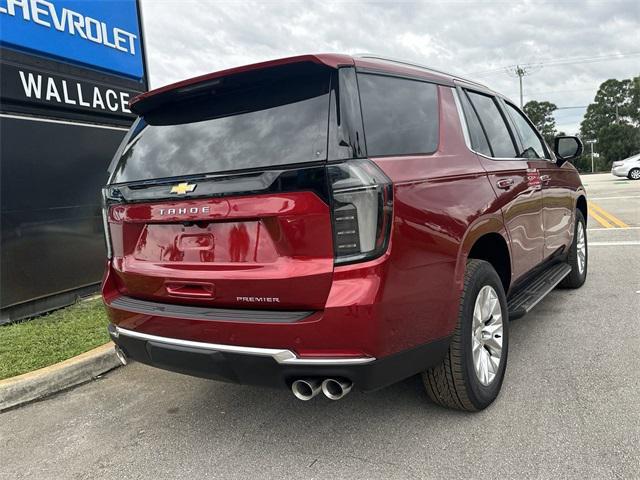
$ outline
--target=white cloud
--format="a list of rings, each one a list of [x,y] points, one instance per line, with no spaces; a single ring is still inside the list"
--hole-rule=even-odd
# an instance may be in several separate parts
[[[519,63],[533,63],[566,58],[581,58],[640,51],[640,4],[635,0],[580,2],[472,2],[468,1],[419,3],[413,2],[237,2],[142,0],[151,86],[155,87],[208,72],[259,61],[304,53],[335,52],[345,53],[372,52],[410,60],[457,73],[481,72]],[[640,73],[640,56],[604,62],[542,67],[524,79],[525,99],[548,100],[560,106],[586,106],[593,98],[600,83],[608,78],[628,78]],[[470,76],[515,99],[518,95],[518,80],[501,69],[497,72]],[[584,110],[558,110],[557,121],[560,128],[568,133],[576,132]]]

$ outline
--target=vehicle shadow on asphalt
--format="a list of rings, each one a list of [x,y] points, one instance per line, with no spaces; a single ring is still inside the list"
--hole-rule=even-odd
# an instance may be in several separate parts
[[[308,427],[310,422],[325,421],[327,417],[331,417],[331,423],[340,424],[344,427],[351,425],[355,428],[382,416],[388,420],[390,416],[417,417],[424,418],[446,416],[453,417],[466,416],[465,412],[459,412],[445,409],[431,402],[424,389],[420,376],[416,375],[380,390],[366,393],[354,389],[342,399],[337,401],[329,400],[321,393],[309,401],[305,402],[296,399],[288,389],[266,389],[258,387],[223,384],[205,381],[198,384],[191,397],[194,404],[181,407],[202,414],[208,411],[212,416],[217,416],[223,411],[225,416],[232,410],[234,416],[246,418],[255,417],[257,408],[263,418],[285,419],[290,428]]]

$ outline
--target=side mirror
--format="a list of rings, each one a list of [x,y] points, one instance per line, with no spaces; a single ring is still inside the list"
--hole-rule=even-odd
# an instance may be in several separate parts
[[[577,158],[583,153],[583,143],[578,137],[572,136],[560,136],[555,138],[554,147],[554,152],[558,160],[557,162],[559,166],[566,162]]]

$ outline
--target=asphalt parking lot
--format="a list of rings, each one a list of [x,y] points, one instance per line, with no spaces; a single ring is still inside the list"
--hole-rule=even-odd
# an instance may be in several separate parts
[[[603,174],[583,177],[592,204],[589,222],[590,257],[589,276],[583,289],[572,291],[555,290],[527,316],[512,323],[509,363],[503,390],[495,404],[477,415],[450,411],[430,404],[417,377],[369,395],[355,392],[335,403],[320,396],[306,403],[295,400],[290,392],[215,383],[133,364],[57,396],[0,414],[0,478],[74,479],[89,478],[462,478],[638,478],[640,470],[640,184]]]

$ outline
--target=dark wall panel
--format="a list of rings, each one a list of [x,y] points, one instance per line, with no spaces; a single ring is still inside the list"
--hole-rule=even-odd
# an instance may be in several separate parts
[[[106,168],[125,133],[125,129],[45,121],[41,119],[25,120],[3,115],[0,119],[0,206],[1,213],[0,238],[0,308],[6,308],[19,303],[97,283],[101,278],[105,256],[100,207],[100,188],[106,181]]]

